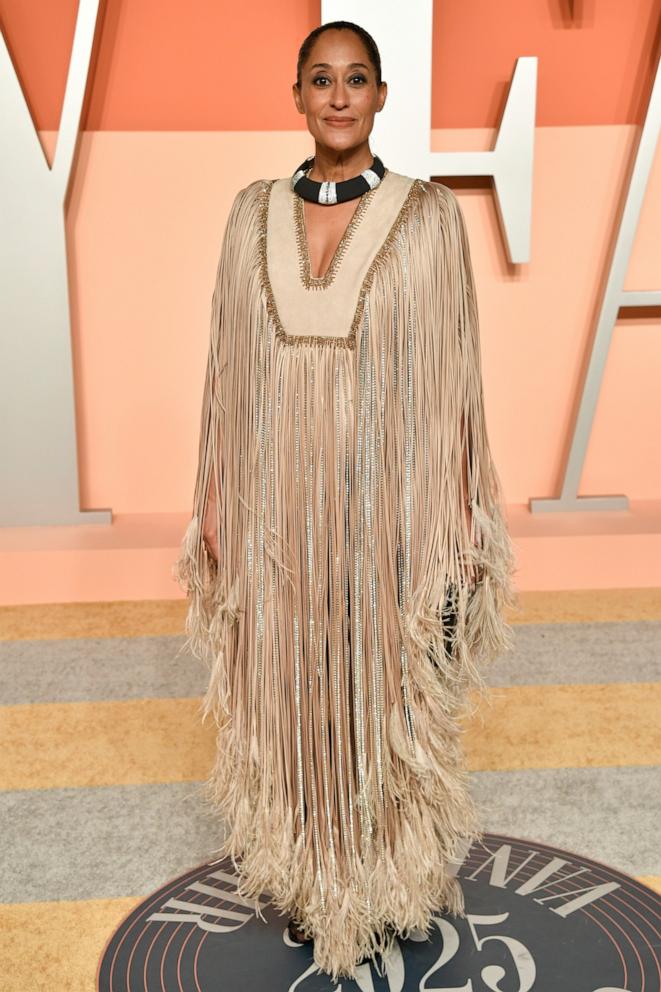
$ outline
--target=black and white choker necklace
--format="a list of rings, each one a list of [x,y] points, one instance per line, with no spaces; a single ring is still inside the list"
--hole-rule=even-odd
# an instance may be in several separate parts
[[[310,156],[300,165],[291,178],[291,188],[304,199],[322,204],[329,205],[347,201],[358,197],[379,185],[386,171],[381,159],[375,155],[371,167],[366,169],[358,175],[349,179],[340,181],[318,181],[310,179],[307,174],[311,169],[314,163],[314,156]]]

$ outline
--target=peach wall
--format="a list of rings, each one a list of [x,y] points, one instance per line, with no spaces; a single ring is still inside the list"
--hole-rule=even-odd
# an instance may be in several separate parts
[[[320,20],[320,5],[309,0],[286,0],[231,3],[226,0],[197,0],[189,5],[175,0],[105,0],[82,129],[91,131],[272,130],[302,129],[303,125],[290,97],[299,42]],[[435,0],[433,23],[433,53],[432,128],[496,127],[517,56],[535,55],[539,60],[537,123],[541,126],[641,123],[659,50],[658,0]],[[78,0],[2,0],[0,8],[5,36],[39,130],[57,129]]]
[[[82,502],[84,507],[111,507],[118,513],[185,511],[191,503],[212,288],[225,220],[234,191],[254,178],[286,175],[309,151],[307,136],[293,132],[168,134],[104,133],[83,135],[74,196],[68,214]],[[531,497],[554,495],[562,468],[571,413],[593,329],[601,282],[611,247],[616,208],[636,128],[617,126],[536,129],[531,262],[514,266],[508,262],[490,189],[457,190],[468,225],[479,300],[486,399],[490,433],[508,503],[524,503]],[[650,456],[655,440],[650,426],[661,421],[661,321],[652,315],[617,322],[581,486],[582,493],[625,493],[632,499],[661,498],[661,460]],[[657,287],[655,230],[661,229],[661,167],[658,155],[625,288]],[[434,149],[488,147],[492,133],[462,129],[433,134]]]
[[[312,148],[289,94],[298,42],[319,20],[319,6],[303,0],[248,5],[202,2],[190,7],[164,0],[134,4],[108,0],[98,34],[67,218],[82,507],[114,510],[111,548],[92,526],[67,535],[8,533],[0,551],[4,572],[0,601],[13,602],[176,595],[166,569],[191,504],[213,281],[227,212],[235,192],[254,178],[286,175]],[[636,514],[530,516],[527,500],[558,494],[573,411],[594,325],[630,157],[647,102],[659,47],[653,20],[656,0],[589,0],[572,4],[439,0],[434,11],[434,67],[431,146],[435,149],[490,149],[515,60],[521,54],[539,57],[539,77],[534,169],[531,262],[514,266],[508,263],[492,192],[486,183],[455,183],[468,225],[478,292],[489,431],[519,552],[521,588],[659,584],[658,568],[649,556],[650,537],[661,532],[661,468],[654,426],[661,421],[661,331],[659,312],[617,320],[579,492],[626,495],[637,505]],[[46,153],[53,149],[77,4],[69,0],[47,5],[1,0],[3,28]],[[660,289],[658,235],[661,225],[661,150],[657,155],[625,288]],[[595,565],[601,549],[610,571]]]

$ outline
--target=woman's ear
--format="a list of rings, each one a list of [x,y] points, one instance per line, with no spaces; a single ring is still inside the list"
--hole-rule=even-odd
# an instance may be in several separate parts
[[[299,86],[295,82],[292,86],[292,93],[297,110],[301,114],[305,113],[302,103]]]

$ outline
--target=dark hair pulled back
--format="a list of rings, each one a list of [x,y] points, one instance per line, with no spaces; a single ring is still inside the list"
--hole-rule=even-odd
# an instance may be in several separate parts
[[[332,29],[345,29],[352,30],[362,41],[368,54],[369,59],[376,73],[376,81],[377,87],[382,82],[381,75],[381,62],[379,50],[373,38],[366,29],[353,22],[344,20],[336,20],[321,24],[310,32],[303,41],[299,50],[297,62],[297,73],[296,84],[300,89],[301,81],[301,70],[306,61],[317,38],[325,31]]]

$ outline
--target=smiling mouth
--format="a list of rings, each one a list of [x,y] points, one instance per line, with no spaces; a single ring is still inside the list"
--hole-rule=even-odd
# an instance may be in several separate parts
[[[326,118],[325,122],[329,124],[342,125],[346,125],[354,123],[354,119],[350,118]]]

